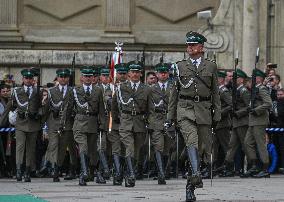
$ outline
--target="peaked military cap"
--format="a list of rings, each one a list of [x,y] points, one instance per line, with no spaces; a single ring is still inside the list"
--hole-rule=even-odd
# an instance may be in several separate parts
[[[186,44],[205,44],[203,43],[207,41],[207,40],[202,34],[195,32],[191,31],[187,33],[186,36]]]
[[[109,76],[110,72],[109,68],[106,66],[105,66],[101,68],[100,71],[100,75],[102,75]]]
[[[116,69],[117,73],[127,73],[128,71],[127,64],[123,63],[119,63],[121,64],[117,64],[113,67]]]
[[[71,76],[71,71],[69,69],[65,68],[66,69],[57,69],[56,74],[58,74],[56,75],[60,77],[61,76]]]
[[[82,75],[85,76],[93,76],[93,68],[90,66],[85,66],[80,69]]]
[[[247,78],[247,74],[243,71],[241,69],[237,69],[236,71],[237,77],[243,78]]]
[[[141,71],[142,69],[142,63],[141,62],[133,61],[129,61],[131,62],[127,63],[128,70],[131,71]]]
[[[260,77],[265,78],[266,76],[266,74],[262,71],[259,69],[255,69],[253,70],[255,74],[255,75]]]
[[[30,70],[34,72],[34,76],[39,76],[40,74],[40,68],[35,67],[31,67]]]
[[[33,78],[35,76],[35,72],[31,69],[23,69],[21,72],[22,76],[24,77]]]
[[[225,78],[226,76],[226,72],[222,71],[219,70],[218,73],[218,77]]]
[[[171,67],[172,66],[168,63],[159,63],[155,66],[155,70],[158,72],[169,72],[169,71]]]
[[[98,76],[100,74],[100,70],[99,67],[93,67],[93,74],[94,76]]]

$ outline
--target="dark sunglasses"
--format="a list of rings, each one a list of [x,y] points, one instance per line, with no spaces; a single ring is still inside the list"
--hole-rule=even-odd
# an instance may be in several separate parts
[[[89,78],[94,76],[92,75],[84,75],[84,77],[88,77]]]
[[[25,79],[29,79],[30,80],[34,78],[32,77],[24,77]]]

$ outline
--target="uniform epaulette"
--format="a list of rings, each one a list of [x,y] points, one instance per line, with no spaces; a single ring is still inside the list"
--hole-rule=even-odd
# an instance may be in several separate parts
[[[243,92],[241,93],[248,91],[248,89],[244,86],[242,86],[240,90],[240,92]]]
[[[216,61],[212,59],[209,58],[205,58],[205,60],[212,62],[216,64]]]
[[[186,59],[184,59],[177,61],[176,64],[182,62],[186,61]]]
[[[229,92],[228,88],[225,86],[224,86],[221,88],[222,92]]]

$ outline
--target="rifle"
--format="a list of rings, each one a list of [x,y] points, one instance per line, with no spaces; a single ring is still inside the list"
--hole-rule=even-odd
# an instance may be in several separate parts
[[[71,86],[73,86],[74,88],[75,84],[75,53],[74,53],[72,61],[72,65],[71,74],[70,82],[69,82]]]
[[[237,102],[237,74],[236,70],[238,65],[238,50],[237,50],[235,59],[234,64],[233,82],[232,95],[232,96],[233,114],[236,110]]]
[[[259,46],[257,49],[255,61],[255,65],[254,69],[252,73],[251,91],[250,100],[250,109],[254,109],[255,107],[255,102],[257,90],[256,87],[256,70],[257,64],[259,60]]]
[[[163,63],[164,59],[164,53],[162,51],[161,55],[162,54],[160,58],[160,63]]]

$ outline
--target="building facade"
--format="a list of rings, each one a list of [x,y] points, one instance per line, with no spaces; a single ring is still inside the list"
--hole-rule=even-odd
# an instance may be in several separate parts
[[[144,51],[145,57],[145,64],[148,69],[158,63],[163,51],[165,62],[173,62],[183,59],[186,48],[185,41],[185,35],[188,31],[193,30],[203,33],[208,39],[206,46],[207,51],[206,56],[212,58],[215,53],[218,67],[229,69],[234,67],[234,57],[238,51],[240,62],[238,66],[248,72],[254,67],[255,56],[257,47],[260,47],[260,59],[259,68],[264,68],[267,62],[278,63],[279,67],[284,66],[284,49],[283,42],[280,37],[284,30],[284,22],[282,21],[284,13],[284,2],[279,0],[151,0],[28,0],[0,0],[0,79],[6,73],[15,75],[16,81],[20,81],[19,69],[23,67],[39,65],[37,61],[41,60],[42,74],[42,83],[51,82],[55,76],[55,69],[62,66],[71,66],[74,53],[76,66],[85,65],[97,65],[104,64],[106,60],[106,55],[114,51],[115,41],[123,42],[124,57],[125,62],[141,57]],[[208,20],[197,18],[197,13],[206,10],[212,10],[212,18]],[[280,74],[284,77],[284,71],[279,68]]]

